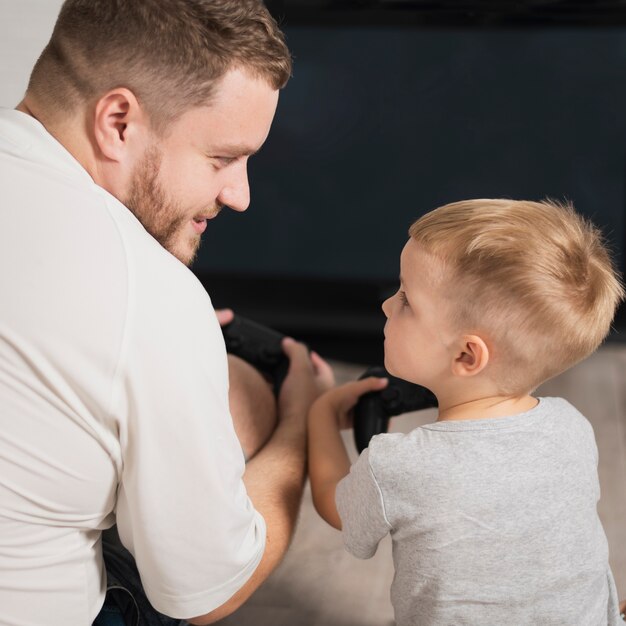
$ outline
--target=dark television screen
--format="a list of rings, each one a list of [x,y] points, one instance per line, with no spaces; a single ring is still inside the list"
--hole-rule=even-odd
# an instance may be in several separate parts
[[[251,207],[242,215],[225,212],[210,228],[196,265],[197,271],[232,272],[277,276],[376,280],[396,278],[398,270],[398,254],[410,222],[430,209],[447,202],[472,197],[554,198],[572,200],[577,208],[600,225],[621,256],[623,230],[626,111],[626,29],[534,29],[500,30],[420,29],[299,26],[287,29],[287,40],[295,58],[294,76],[281,96],[274,125],[264,148],[250,163]]]
[[[623,269],[626,120],[626,27],[591,27],[456,28],[446,27],[295,25],[284,29],[295,60],[293,77],[281,95],[276,117],[266,145],[250,162],[251,206],[244,215],[226,211],[209,227],[195,269],[223,303],[218,276],[247,277],[266,287],[333,281],[343,285],[380,286],[373,299],[397,281],[399,254],[412,220],[443,203],[469,198],[492,197],[567,199],[603,229]],[[280,308],[292,321],[311,307],[294,296]],[[334,297],[338,308],[349,306],[339,301],[347,289],[338,288]],[[242,291],[234,278],[226,283],[240,296]],[[265,302],[265,322],[273,319]]]

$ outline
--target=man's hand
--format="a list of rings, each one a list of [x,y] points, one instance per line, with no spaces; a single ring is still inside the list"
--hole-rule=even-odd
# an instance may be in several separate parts
[[[224,326],[228,324],[233,320],[234,316],[234,312],[230,309],[226,308],[227,309],[216,309],[215,312],[217,318],[220,326]]]
[[[312,404],[320,395],[334,386],[334,375],[331,366],[315,352],[310,353],[305,345],[287,337],[283,342],[283,349],[290,361],[289,372],[282,385],[279,397],[279,418],[283,419],[287,417],[300,417],[304,426],[307,412]]]

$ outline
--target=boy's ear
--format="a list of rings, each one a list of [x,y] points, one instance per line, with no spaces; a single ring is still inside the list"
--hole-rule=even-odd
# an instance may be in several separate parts
[[[94,115],[94,134],[96,142],[103,156],[108,159],[118,162],[124,162],[128,157],[129,153],[141,152],[146,140],[145,134],[150,131],[146,113],[140,105],[133,92],[125,88],[116,88],[103,95],[96,104]]]
[[[484,340],[480,337],[476,335],[466,335],[461,338],[460,345],[456,352],[452,366],[452,371],[454,375],[465,377],[473,376],[484,370],[488,363],[490,358],[489,348]]]

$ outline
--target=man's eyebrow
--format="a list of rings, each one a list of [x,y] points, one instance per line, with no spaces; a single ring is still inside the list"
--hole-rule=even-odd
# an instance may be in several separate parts
[[[229,144],[231,145],[216,146],[211,149],[212,153],[225,155],[244,156],[251,156],[257,153],[260,148],[255,149],[250,147],[249,145],[239,144]]]

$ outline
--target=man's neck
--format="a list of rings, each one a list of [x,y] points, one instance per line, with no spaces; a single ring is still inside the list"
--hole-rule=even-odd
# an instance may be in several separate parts
[[[26,103],[26,100],[22,100],[15,108],[17,110],[27,114],[36,119],[35,116]]]
[[[74,128],[83,128],[81,113],[76,113],[72,128],[68,124],[56,123],[44,115],[41,114],[36,102],[27,96],[14,108],[17,110],[30,116],[42,124],[49,134],[57,140],[82,166],[93,179],[97,183],[96,174],[95,161],[86,136],[84,140],[72,129]]]

